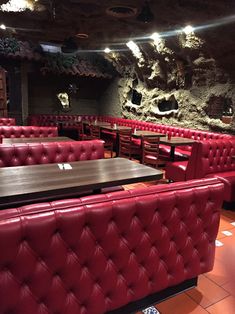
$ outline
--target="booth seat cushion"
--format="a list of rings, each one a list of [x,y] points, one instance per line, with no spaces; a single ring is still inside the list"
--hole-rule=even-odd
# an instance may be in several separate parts
[[[190,151],[186,151],[180,148],[176,147],[175,149],[174,158],[176,161],[180,161],[187,160],[191,154],[191,152]],[[159,151],[160,155],[166,158],[166,160],[170,160],[170,153],[171,147],[166,145],[160,144],[159,149]]]
[[[186,177],[186,171],[188,163],[187,161],[178,161],[171,163],[172,162],[168,162],[166,166],[166,175],[167,179],[178,182],[179,181],[183,181],[187,180]]]

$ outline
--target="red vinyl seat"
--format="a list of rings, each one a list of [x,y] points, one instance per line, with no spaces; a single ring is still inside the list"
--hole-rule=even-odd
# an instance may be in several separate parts
[[[0,126],[0,138],[17,138],[24,137],[28,138],[35,137],[57,137],[58,135],[58,131],[57,127],[49,127],[29,126]]]
[[[212,177],[216,177],[221,179],[225,185],[224,200],[228,202],[232,202],[235,201],[235,162],[232,158],[235,154],[235,140],[231,138],[232,139],[225,139],[211,140],[196,142],[193,147],[191,155],[188,161],[168,163],[166,167],[166,178],[175,181],[182,181],[197,178]]]
[[[215,241],[218,231],[223,190],[223,183],[217,179],[206,179],[158,186],[75,199],[36,204],[0,211],[0,313],[23,314],[58,313],[64,314],[71,313],[103,314],[147,298],[168,288],[173,291],[176,285],[182,284],[213,268],[215,249]]]

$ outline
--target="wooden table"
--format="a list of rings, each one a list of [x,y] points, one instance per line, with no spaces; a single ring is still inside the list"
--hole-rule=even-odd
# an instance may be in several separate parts
[[[100,190],[101,188],[146,181],[157,180],[163,178],[163,172],[129,160],[124,158],[113,158],[109,159],[104,159],[74,162],[68,163],[73,168],[68,170],[58,168],[60,164],[48,164],[14,167],[8,167],[0,168],[0,176],[1,180],[0,191],[0,209],[17,206],[29,203],[34,203],[42,201],[54,199],[60,199],[65,197],[74,196],[78,193],[91,190]]]
[[[195,140],[187,138],[179,137],[171,137],[171,139],[169,139],[166,137],[160,139],[160,143],[163,144],[167,145],[171,147],[170,156],[171,161],[174,161],[175,155],[175,148],[176,146],[180,146],[193,145],[193,144],[195,141]]]
[[[111,124],[107,122],[97,121],[96,122],[94,121],[90,122],[92,121],[88,121],[84,120],[86,121],[82,121],[83,124],[97,126],[101,127],[106,126],[110,126]]]
[[[33,137],[31,138],[3,138],[2,141],[3,144],[8,144],[25,143],[35,143],[52,142],[59,142],[70,141],[74,141],[74,140],[68,137]]]
[[[121,126],[117,125],[115,129],[114,126],[108,125],[103,125],[102,128],[110,131],[119,132],[121,130],[128,130],[132,129],[131,127],[123,126]]]
[[[151,137],[165,137],[165,134],[151,131],[145,130],[136,130],[136,132],[133,132],[132,135],[134,137],[138,137],[136,138],[144,136]]]

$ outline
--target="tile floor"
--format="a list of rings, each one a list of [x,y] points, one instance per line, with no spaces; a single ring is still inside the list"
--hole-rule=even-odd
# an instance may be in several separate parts
[[[157,310],[162,314],[187,314],[191,313],[196,314],[204,314],[208,313],[213,314],[235,314],[235,207],[233,211],[221,210],[221,217],[219,230],[217,238],[217,245],[221,245],[216,247],[215,263],[212,271],[199,276],[198,284],[197,288],[192,289],[178,295],[156,305]],[[125,189],[142,188],[147,185],[154,184],[154,182],[149,183],[140,183],[124,186]],[[157,314],[153,307],[150,308],[135,314]],[[163,184],[165,180],[161,180]]]

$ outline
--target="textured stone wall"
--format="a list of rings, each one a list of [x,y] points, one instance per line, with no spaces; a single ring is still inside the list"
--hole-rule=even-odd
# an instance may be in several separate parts
[[[207,52],[205,41],[197,37],[193,34],[179,37],[176,42],[163,40],[153,44],[146,44],[138,45],[140,50],[139,58],[129,52],[124,54],[113,54],[108,57],[122,77],[114,82],[116,89],[112,84],[112,91],[106,94],[110,97],[106,99],[105,112],[108,114],[114,114],[112,107],[108,110],[107,104],[113,103],[113,97],[119,97],[119,105],[122,117],[172,125],[177,125],[197,129],[213,130],[223,132],[233,133],[235,129],[235,116],[224,119],[222,113],[230,114],[235,112],[235,83],[226,71],[219,67],[215,59]],[[142,100],[140,105],[133,104],[132,93],[133,89],[142,94]],[[165,105],[167,106],[166,111],[159,110]],[[172,108],[169,109],[169,103],[172,103]],[[222,120],[228,122],[223,124]]]

